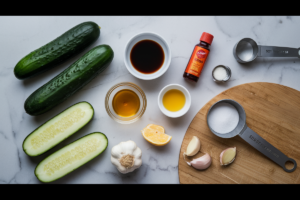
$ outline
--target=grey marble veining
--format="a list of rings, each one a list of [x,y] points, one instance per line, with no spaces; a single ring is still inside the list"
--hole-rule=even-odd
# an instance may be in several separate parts
[[[300,47],[300,40],[296,37],[300,35],[300,16],[269,16],[265,17],[255,16],[244,17],[224,16],[165,16],[75,16],[64,17],[50,16],[29,17],[19,16],[0,16],[0,109],[0,183],[4,184],[13,183],[40,183],[34,175],[34,170],[37,164],[48,155],[75,140],[91,132],[100,131],[106,134],[109,140],[109,144],[106,151],[90,162],[66,176],[52,183],[179,183],[178,172],[178,160],[181,143],[186,130],[196,113],[214,96],[227,89],[240,84],[259,81],[277,83],[300,90],[300,59],[283,58],[259,58],[248,64],[241,64],[236,62],[232,54],[232,49],[235,43],[242,38],[247,37],[253,38],[258,44],[291,47]],[[110,67],[73,96],[50,111],[38,117],[33,117],[26,114],[23,107],[26,99],[31,93],[65,69],[90,49],[100,44],[109,44],[114,51],[115,55]],[[14,66],[25,55],[54,39],[72,27],[84,21],[95,21],[101,28],[100,38],[88,49],[51,70],[37,77],[23,81],[16,79],[13,73]],[[22,143],[26,136],[37,127],[66,108],[80,101],[87,101],[91,103],[96,111],[92,122],[42,156],[35,158],[28,157],[22,150]],[[149,31],[160,34],[169,43],[172,54],[172,61],[169,69],[162,77],[149,81],[140,80],[132,76],[127,70],[124,64],[124,49],[128,40],[136,34]],[[148,101],[146,112],[140,120],[130,125],[122,125],[115,122],[107,115],[104,105],[104,97],[109,88],[115,84],[125,81],[129,81],[137,84],[144,90]],[[157,103],[157,95],[166,84],[177,83],[182,85],[188,89],[192,97],[191,107],[187,114],[182,117],[175,119],[167,118],[159,109]],[[122,141],[133,140],[141,148],[143,164],[139,169],[131,173],[123,175],[110,163],[110,152],[112,147]],[[214,35],[211,51],[199,80],[196,84],[185,81],[182,76],[194,46],[204,31]],[[158,124],[164,126],[167,134],[173,137],[170,143],[162,147],[153,146],[142,137],[140,130],[150,123]],[[213,68],[218,64],[228,65],[232,71],[232,77],[227,83],[218,84],[213,81],[211,74]]]

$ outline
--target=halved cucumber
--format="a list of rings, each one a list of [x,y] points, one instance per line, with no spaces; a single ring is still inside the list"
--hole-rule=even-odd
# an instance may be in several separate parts
[[[42,125],[36,129],[26,137],[23,143],[23,149],[26,154],[30,156],[37,156],[45,152],[53,147],[65,139],[73,134],[87,124],[92,118],[94,114],[94,110],[92,106],[87,102],[80,102],[73,105],[51,119],[46,122]]]
[[[35,170],[35,174],[38,179],[43,182],[51,182],[60,178],[71,172],[94,158],[100,154],[106,149],[108,144],[108,140],[105,134],[98,132],[94,132],[83,137],[64,147],[50,155],[40,162],[37,166]]]

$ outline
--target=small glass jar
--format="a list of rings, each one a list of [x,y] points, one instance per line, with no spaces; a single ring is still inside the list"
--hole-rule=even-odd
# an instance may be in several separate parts
[[[105,107],[107,112],[109,116],[117,122],[123,124],[129,124],[134,122],[141,118],[145,111],[147,106],[147,101],[146,96],[142,89],[140,87],[133,83],[129,82],[123,82],[118,84],[117,84],[110,88],[107,93],[105,99]],[[116,94],[117,93],[122,90],[132,90],[139,98],[140,102],[140,106],[138,111],[134,116],[126,117],[119,116],[115,111],[112,104],[113,99]]]
[[[231,76],[231,69],[228,67],[223,65],[219,65],[215,67],[212,71],[212,76],[214,81],[217,82],[225,82],[229,80]],[[217,76],[219,74],[216,74],[218,69],[218,68],[225,69],[226,75],[223,75],[225,76],[221,78]]]

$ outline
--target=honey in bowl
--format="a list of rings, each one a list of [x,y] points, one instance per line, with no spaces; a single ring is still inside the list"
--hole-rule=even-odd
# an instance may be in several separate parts
[[[175,112],[181,110],[184,106],[186,101],[185,96],[180,90],[174,89],[170,89],[172,90],[167,91],[164,95],[162,100],[163,104],[164,107],[168,110],[172,112]]]
[[[137,94],[131,90],[127,89],[126,89],[118,91],[113,98],[112,104],[113,108],[117,115],[121,116],[122,117],[130,117],[135,115],[139,110],[140,106],[140,102],[139,98]]]

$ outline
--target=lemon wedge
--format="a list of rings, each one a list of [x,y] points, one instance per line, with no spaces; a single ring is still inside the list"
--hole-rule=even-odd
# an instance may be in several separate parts
[[[163,146],[170,142],[170,141],[172,137],[166,134],[165,135],[165,131],[163,127],[158,125],[153,124],[149,124],[141,131],[143,136],[147,141],[156,146]]]

